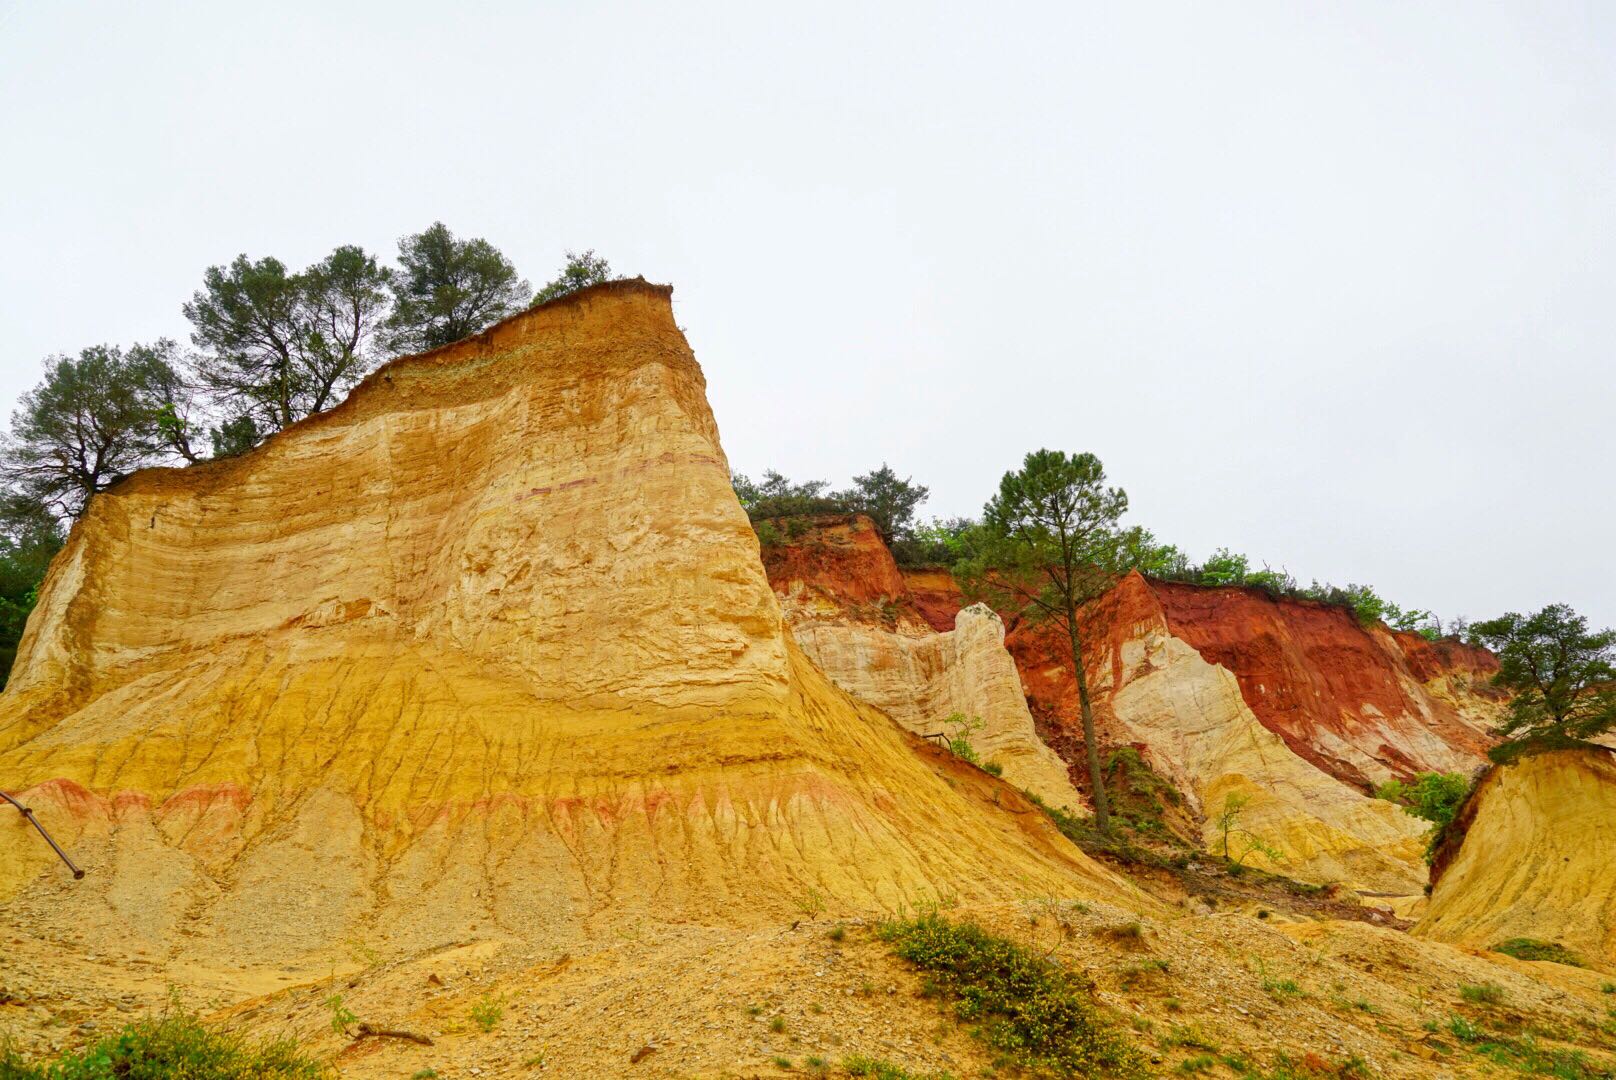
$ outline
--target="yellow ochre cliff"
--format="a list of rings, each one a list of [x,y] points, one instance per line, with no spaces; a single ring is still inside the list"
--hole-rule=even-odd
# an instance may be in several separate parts
[[[830,684],[791,643],[730,479],[698,365],[671,315],[670,289],[635,281],[599,286],[508,320],[475,338],[382,367],[335,410],[302,422],[242,458],[183,470],[148,470],[97,497],[50,571],[0,707],[0,775],[42,812],[92,873],[65,893],[49,852],[6,819],[0,894],[28,933],[151,946],[181,957],[229,956],[244,966],[324,962],[349,939],[418,948],[481,930],[562,944],[594,927],[643,918],[750,925],[808,906],[880,910],[944,893],[984,901],[1076,889],[1122,896],[1132,890],[1087,860],[1036,813],[1003,813],[1015,791],[950,761]]]

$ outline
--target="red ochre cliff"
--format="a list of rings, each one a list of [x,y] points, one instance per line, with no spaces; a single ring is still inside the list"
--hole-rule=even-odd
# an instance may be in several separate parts
[[[1346,609],[1305,601],[1271,598],[1254,590],[1161,583],[1133,574],[1086,612],[1088,673],[1103,742],[1136,745],[1211,820],[1231,794],[1247,798],[1243,824],[1281,852],[1284,872],[1303,878],[1348,881],[1379,892],[1417,894],[1425,879],[1421,856],[1424,826],[1388,803],[1367,797],[1372,784],[1425,771],[1470,771],[1482,762],[1498,703],[1487,682],[1497,663],[1484,651],[1360,625]],[[913,639],[951,628],[965,601],[946,570],[897,571],[873,530],[849,532],[849,519],[805,529],[764,553],[767,572],[800,641],[804,623],[867,623]],[[1067,759],[1072,780],[1082,783],[1076,695],[1064,639],[1050,629],[1011,622],[1006,640],[1040,739]],[[857,697],[858,674],[818,662]]]

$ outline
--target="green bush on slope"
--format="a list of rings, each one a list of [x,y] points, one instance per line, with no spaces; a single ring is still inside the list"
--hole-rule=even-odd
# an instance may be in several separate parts
[[[1094,1001],[1087,981],[1017,943],[990,934],[971,922],[954,923],[932,912],[912,920],[883,923],[877,933],[900,957],[927,974],[927,987],[952,1004],[955,1017],[970,1026],[971,1034],[1033,1074],[1080,1078],[1137,1076],[1142,1072],[1142,1057],[1106,1019]]]
[[[323,1080],[334,1075],[326,1065],[302,1054],[294,1040],[280,1040],[257,1043],[235,1034],[209,1029],[192,1014],[178,1013],[137,1022],[83,1050],[65,1053],[54,1061],[30,1063],[10,1047],[0,1047],[0,1080],[265,1080]]]

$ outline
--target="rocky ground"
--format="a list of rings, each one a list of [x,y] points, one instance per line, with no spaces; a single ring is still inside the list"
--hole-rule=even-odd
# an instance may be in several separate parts
[[[361,942],[329,974],[238,1000],[237,972],[177,970],[137,956],[83,956],[11,936],[0,976],[0,1025],[31,1052],[80,1044],[176,996],[221,1022],[264,1035],[289,1035],[334,1062],[343,1077],[605,1076],[742,1077],[841,1072],[839,1063],[858,1054],[917,1072],[965,1077],[994,1075],[992,1056],[922,992],[922,978],[893,958],[867,922],[806,911],[793,923],[766,932],[650,925],[610,933],[569,954],[545,955],[496,939],[453,942],[408,958],[374,963]],[[1316,1076],[1453,1077],[1522,1075],[1520,1065],[1498,1060],[1489,1036],[1528,1036],[1540,1051],[1580,1051],[1593,1064],[1616,1061],[1609,977],[1590,970],[1470,953],[1361,921],[1321,920],[1272,910],[1263,918],[1235,911],[1205,913],[1192,904],[1160,918],[1141,919],[1112,904],[1050,899],[943,913],[976,920],[1090,975],[1100,1002],[1131,1033],[1158,1075],[1267,1076],[1282,1058],[1316,1070]],[[431,1039],[430,1046],[395,1036],[360,1036],[361,1023]]]

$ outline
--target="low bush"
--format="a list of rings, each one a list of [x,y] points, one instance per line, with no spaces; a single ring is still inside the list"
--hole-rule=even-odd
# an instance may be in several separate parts
[[[1460,986],[1460,993],[1461,999],[1468,1003],[1475,1004],[1496,1005],[1504,1002],[1506,995],[1502,987],[1492,983],[1485,983],[1477,985],[1465,984]]]
[[[1583,961],[1577,954],[1557,943],[1540,941],[1528,938],[1510,938],[1492,945],[1492,950],[1521,960],[1550,962],[1575,967],[1585,967]]]
[[[178,1013],[137,1022],[85,1049],[63,1054],[53,1061],[27,1062],[14,1050],[0,1045],[0,1077],[4,1080],[266,1080],[321,1080],[334,1075],[328,1066],[300,1052],[298,1045],[290,1040],[254,1042],[241,1035],[206,1027],[194,1014]]]
[[[954,1080],[948,1073],[930,1074],[914,1073],[885,1061],[855,1054],[842,1059],[842,1067],[850,1076],[869,1078],[873,1080]]]
[[[1127,1077],[1141,1074],[1142,1056],[1102,1014],[1088,982],[1023,946],[990,934],[971,922],[954,923],[933,913],[916,919],[884,923],[877,932],[900,957],[928,975],[928,985],[952,1005],[955,1018],[968,1025],[971,1034],[1032,1074],[1071,1077]]]

